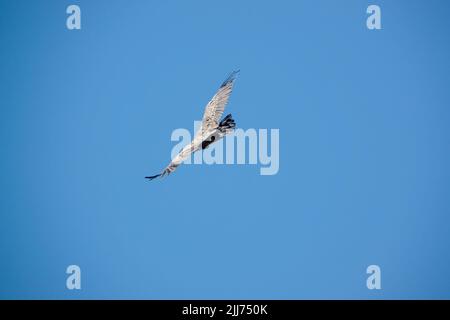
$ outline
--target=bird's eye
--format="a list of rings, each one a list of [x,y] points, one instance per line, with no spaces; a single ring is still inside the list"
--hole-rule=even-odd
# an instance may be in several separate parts
[[[211,136],[210,140],[213,141],[215,141],[215,136]]]

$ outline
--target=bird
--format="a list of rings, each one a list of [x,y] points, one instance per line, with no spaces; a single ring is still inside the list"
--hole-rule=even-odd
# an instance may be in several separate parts
[[[194,152],[205,149],[213,143],[218,141],[228,134],[232,133],[236,126],[236,124],[231,114],[227,115],[220,121],[230,97],[239,69],[230,73],[228,77],[223,82],[216,93],[206,106],[204,112],[201,125],[199,129],[190,144],[186,145],[172,160],[167,167],[163,169],[161,173],[151,176],[147,176],[144,178],[151,180],[161,177],[161,178],[169,175],[186,159]]]

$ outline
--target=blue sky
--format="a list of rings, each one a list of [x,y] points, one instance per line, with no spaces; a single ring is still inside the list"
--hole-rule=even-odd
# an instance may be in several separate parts
[[[449,133],[450,21],[446,16],[450,8],[447,1],[328,1],[41,1],[0,1],[1,70],[0,165],[0,298],[36,298],[247,299],[343,299],[450,298],[450,236]],[[167,165],[174,142],[169,139],[174,128],[192,128],[194,120],[200,120],[205,105],[231,70],[242,69],[226,112],[231,112],[240,128],[278,128],[280,132],[280,171],[275,176],[261,176],[256,165],[185,165],[165,180],[145,181],[144,176],[154,174]],[[82,271],[82,291],[66,290],[66,266],[78,264]],[[373,263],[382,267],[382,290],[366,289],[366,268]],[[382,12],[382,30],[371,31],[366,28],[367,5],[378,4]],[[79,4],[82,14],[82,30],[66,29],[66,6]]]

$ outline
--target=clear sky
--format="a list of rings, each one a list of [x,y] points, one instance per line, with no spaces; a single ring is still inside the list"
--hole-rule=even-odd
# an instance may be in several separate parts
[[[0,298],[206,298],[298,299],[303,298],[450,298],[450,167],[450,61],[448,1],[316,0],[292,1],[86,1],[0,1],[0,149]],[[143,176],[155,174],[170,162],[171,132],[178,127],[192,130],[193,120],[200,120],[205,105],[231,70],[241,69],[227,112],[231,112],[239,128],[276,128],[280,130],[280,173],[261,177],[258,165],[184,165],[165,180],[146,181]],[[66,266],[78,264],[82,271],[82,290],[66,290]],[[66,29],[66,7],[72,3],[81,6],[82,30]],[[378,4],[382,12],[382,31],[366,29],[367,5]],[[366,289],[366,267],[373,264],[381,266],[382,290]]]

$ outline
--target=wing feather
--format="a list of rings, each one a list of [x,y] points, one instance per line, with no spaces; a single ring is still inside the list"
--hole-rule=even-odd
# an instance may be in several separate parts
[[[160,173],[156,175],[146,177],[147,179],[152,180],[159,177],[163,177],[170,174],[181,164],[193,153],[200,149],[202,144],[202,136],[198,136],[189,144],[184,147],[178,154],[178,155],[174,157],[168,166]]]
[[[205,108],[205,109],[202,121],[202,130],[207,131],[211,130],[217,127],[220,119],[221,118],[227,104],[233,88],[234,82],[239,71],[239,70],[232,72],[222,84],[217,92],[209,102]]]

